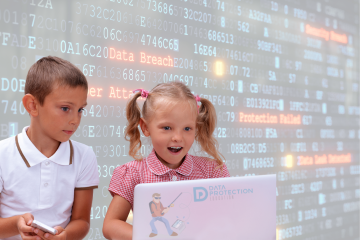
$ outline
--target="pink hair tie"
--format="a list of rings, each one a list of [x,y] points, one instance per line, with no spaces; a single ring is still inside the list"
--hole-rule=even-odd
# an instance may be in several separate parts
[[[201,101],[201,99],[197,94],[196,96],[194,95],[196,101],[199,102]]]
[[[138,91],[141,91],[141,97],[146,98],[148,97],[149,93],[147,90],[141,89],[137,89],[132,92],[134,93]]]
[[[201,100],[201,99],[198,95],[194,95],[194,99],[195,97],[196,102],[200,102]],[[199,108],[201,107],[197,104],[198,114],[199,112]]]

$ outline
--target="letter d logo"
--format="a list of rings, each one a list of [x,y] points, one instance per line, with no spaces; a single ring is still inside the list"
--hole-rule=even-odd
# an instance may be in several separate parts
[[[208,194],[207,190],[203,187],[195,187],[193,188],[194,196],[194,201],[197,202],[203,201],[207,199],[208,195]]]

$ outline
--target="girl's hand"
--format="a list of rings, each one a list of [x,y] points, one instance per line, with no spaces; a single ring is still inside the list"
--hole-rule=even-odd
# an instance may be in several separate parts
[[[54,227],[57,231],[58,232],[54,235],[50,234],[51,233],[46,233],[39,229],[35,228],[34,231],[37,234],[38,238],[37,240],[42,240],[40,239],[47,240],[66,240],[67,236],[65,229],[59,226],[55,227]]]
[[[22,239],[27,240],[35,240],[36,238],[36,237],[33,231],[33,227],[30,226],[32,222],[34,219],[33,215],[29,213],[24,213],[26,214],[21,215],[18,220],[17,223],[17,227]]]

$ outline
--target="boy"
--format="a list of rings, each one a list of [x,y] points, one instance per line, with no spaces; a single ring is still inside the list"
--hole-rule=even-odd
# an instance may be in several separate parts
[[[0,239],[15,239],[34,240],[47,239],[51,240],[70,239],[81,239],[85,237],[89,229],[90,221],[90,213],[94,188],[97,188],[99,182],[96,157],[91,148],[87,146],[69,139],[76,130],[80,123],[83,108],[86,106],[88,85],[85,77],[80,70],[69,62],[59,58],[49,56],[41,59],[31,66],[26,79],[25,94],[22,100],[24,106],[31,118],[30,126],[24,128],[22,132],[16,136],[0,141]],[[52,235],[30,226],[33,218],[57,230],[56,235]]]

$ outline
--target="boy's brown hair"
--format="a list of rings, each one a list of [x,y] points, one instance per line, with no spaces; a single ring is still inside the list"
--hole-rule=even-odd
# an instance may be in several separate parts
[[[43,105],[46,96],[49,95],[56,86],[67,86],[75,88],[79,86],[83,87],[87,92],[88,88],[88,84],[86,78],[82,72],[74,65],[68,61],[54,56],[48,56],[40,59],[34,64],[30,68],[27,75],[26,79],[25,90],[25,94],[31,94],[39,101],[40,105]]]

